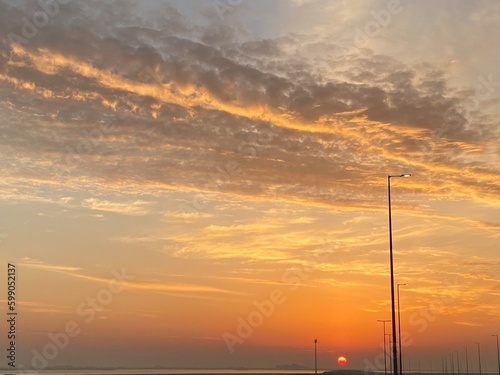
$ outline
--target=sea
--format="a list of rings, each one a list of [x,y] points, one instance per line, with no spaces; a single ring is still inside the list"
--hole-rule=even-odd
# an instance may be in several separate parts
[[[10,372],[5,370],[1,371],[6,375],[10,374],[43,375],[199,375],[203,374],[210,375],[260,375],[264,374],[269,375],[307,375],[314,374],[315,370],[305,369],[219,369],[87,369],[81,369],[77,370],[69,369],[62,369],[58,370],[34,370],[16,371]],[[322,374],[325,370],[318,369],[318,374]]]

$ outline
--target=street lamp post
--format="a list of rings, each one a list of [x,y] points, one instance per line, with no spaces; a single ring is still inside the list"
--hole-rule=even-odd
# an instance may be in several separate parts
[[[314,342],[314,349],[315,365],[315,374],[317,374],[317,339],[315,339]]]
[[[398,177],[410,177],[410,174],[402,174],[400,175],[388,175],[388,203],[389,225],[389,232],[390,254],[390,270],[391,292],[391,301],[392,323],[392,339],[393,361],[394,375],[398,375],[398,361],[396,341],[396,330],[395,307],[394,275],[393,249],[392,228],[391,205],[391,198],[390,179]]]
[[[456,349],[455,354],[456,352],[457,362],[457,374],[460,375],[460,364],[459,357],[459,353]]]
[[[382,322],[383,324],[383,338],[384,356],[384,375],[387,375],[387,363],[386,346],[386,341],[385,337],[386,335],[385,328],[385,324],[386,322],[390,322],[390,320],[377,320],[378,322]]]
[[[479,371],[479,375],[483,374],[482,373],[481,368],[481,358],[480,347],[480,343],[478,342],[474,342],[477,344],[478,352],[478,357]]]
[[[498,370],[498,374],[500,375],[500,358],[499,341],[499,336],[497,335],[491,335],[495,337],[496,337],[497,353],[497,358]]]
[[[400,375],[404,374],[403,373],[403,369],[402,350],[401,329],[401,320],[400,299],[400,286],[407,286],[410,284],[404,283],[400,284],[397,284],[397,295],[398,323],[398,331],[399,351]]]
[[[469,371],[468,356],[468,352],[467,347],[463,348],[465,349],[466,367],[466,375],[469,375]]]
[[[392,360],[391,351],[389,351],[389,368],[391,375],[393,372],[393,364]],[[391,336],[393,336],[389,333],[385,335],[388,336],[388,341],[391,342]]]

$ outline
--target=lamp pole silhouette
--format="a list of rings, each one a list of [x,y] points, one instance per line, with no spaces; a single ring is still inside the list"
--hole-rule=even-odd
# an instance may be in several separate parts
[[[315,339],[314,342],[314,346],[315,362],[315,374],[317,374],[317,339]]]
[[[390,359],[389,364],[390,364],[389,368],[391,375],[393,372],[393,363],[391,359],[392,358],[391,355],[391,351],[389,351],[389,361]],[[386,336],[388,336],[388,341],[391,342],[391,336],[393,336],[389,333],[387,333]]]
[[[497,353],[497,358],[498,370],[498,374],[500,375],[500,358],[499,341],[499,336],[497,335],[491,335],[495,337],[496,337]]]
[[[377,322],[382,322],[383,324],[383,338],[384,356],[384,375],[387,375],[387,363],[386,346],[386,338],[385,340],[386,335],[385,328],[385,324],[386,322],[390,322],[390,320],[377,320]]]
[[[478,342],[474,342],[477,344],[478,352],[478,357],[479,371],[479,375],[483,374],[482,373],[481,368],[481,358],[480,347],[480,343]]]
[[[390,270],[391,292],[391,301],[392,323],[392,337],[393,363],[394,375],[398,375],[398,359],[396,337],[397,332],[396,331],[395,303],[394,278],[393,246],[392,231],[391,199],[391,190],[390,179],[400,177],[410,177],[412,174],[403,174],[399,175],[388,175],[388,203],[389,225],[389,232],[390,254]]]
[[[459,357],[459,353],[456,349],[455,354],[456,352],[457,362],[457,374],[461,375],[460,374],[460,364]]]
[[[469,375],[469,371],[468,358],[468,352],[467,347],[463,348],[465,349],[466,361],[466,374]]]
[[[398,331],[399,351],[400,375],[404,374],[403,373],[403,369],[402,350],[401,329],[401,320],[400,299],[400,286],[407,286],[410,284],[404,283],[400,283],[402,284],[397,284],[397,300],[398,320]]]

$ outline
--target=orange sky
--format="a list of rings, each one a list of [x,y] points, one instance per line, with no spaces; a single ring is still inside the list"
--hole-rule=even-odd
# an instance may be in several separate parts
[[[318,340],[319,368],[338,368],[337,357],[346,356],[348,368],[383,370],[383,333],[380,319],[391,319],[387,198],[387,175],[412,174],[411,178],[391,179],[395,272],[395,282],[401,285],[401,315],[404,368],[441,369],[443,359],[457,353],[464,369],[466,347],[471,371],[478,371],[477,341],[481,347],[483,372],[497,371],[495,334],[499,334],[499,246],[500,170],[497,45],[500,8],[495,2],[477,1],[430,4],[402,2],[395,8],[383,1],[288,1],[226,3],[184,1],[106,2],[92,5],[78,0],[44,9],[40,4],[0,0],[0,155],[2,159],[0,239],[4,281],[9,261],[17,266],[17,365],[43,368],[62,365],[88,366],[220,368],[233,367],[269,368],[291,363],[314,368],[314,339]],[[6,310],[6,285],[1,302]]]

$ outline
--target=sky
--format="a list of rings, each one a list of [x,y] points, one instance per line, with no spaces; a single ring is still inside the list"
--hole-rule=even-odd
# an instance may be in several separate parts
[[[497,372],[495,335],[500,333],[500,128],[500,67],[498,63],[500,5],[497,1],[323,0],[198,0],[157,1],[0,0],[0,230],[3,332],[8,332],[8,264],[15,264],[15,358],[17,368],[63,366],[226,368],[231,367],[270,368],[291,363],[313,368],[315,338],[319,369],[338,369],[337,358],[345,355],[350,369],[384,370],[383,343],[392,330],[377,321],[391,319],[388,207],[388,175],[412,174],[409,178],[390,178],[395,282],[399,298],[404,370],[439,370],[455,356],[464,372],[467,352],[469,370],[479,372],[479,348],[483,372]],[[11,344],[3,333],[0,342],[4,354]]]

